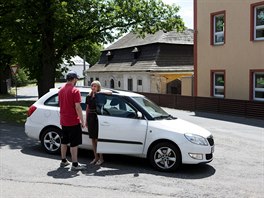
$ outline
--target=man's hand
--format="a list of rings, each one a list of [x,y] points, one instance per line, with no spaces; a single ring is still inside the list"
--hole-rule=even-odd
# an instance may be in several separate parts
[[[85,128],[85,125],[82,113],[82,109],[80,103],[75,103],[75,107],[76,111],[81,123],[82,128]]]

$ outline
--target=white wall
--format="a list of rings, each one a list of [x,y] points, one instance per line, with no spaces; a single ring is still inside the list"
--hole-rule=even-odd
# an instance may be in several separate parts
[[[124,73],[120,72],[120,73],[109,72],[107,73],[91,73],[93,74],[88,73],[87,75],[87,79],[89,82],[92,77],[95,81],[97,77],[101,83],[102,87],[109,88],[110,88],[110,82],[112,78],[114,81],[114,88],[117,89],[128,90],[128,79],[132,78],[133,80],[133,91],[138,92],[136,91],[143,92],[150,92],[150,78],[148,73]],[[138,79],[142,80],[142,86],[140,87],[138,87],[137,83]],[[119,87],[119,83],[120,81],[120,85]]]

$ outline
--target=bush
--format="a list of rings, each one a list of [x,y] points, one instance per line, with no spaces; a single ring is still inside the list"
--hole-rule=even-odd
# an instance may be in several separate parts
[[[23,71],[25,70],[20,68],[15,76],[13,74],[12,76],[13,86],[15,86],[15,82],[18,87],[23,86],[25,86],[29,84],[30,83],[32,83],[32,81],[30,81],[25,71]]]

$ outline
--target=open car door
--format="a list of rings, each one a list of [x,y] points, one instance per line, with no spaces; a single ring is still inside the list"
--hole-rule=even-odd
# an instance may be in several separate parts
[[[98,153],[128,154],[141,154],[143,151],[146,137],[147,127],[147,120],[142,118],[142,114],[137,111],[134,107],[121,96],[112,94],[112,95],[103,94],[99,93],[100,94],[96,94],[97,107],[97,111],[99,126],[99,132],[97,150]]]

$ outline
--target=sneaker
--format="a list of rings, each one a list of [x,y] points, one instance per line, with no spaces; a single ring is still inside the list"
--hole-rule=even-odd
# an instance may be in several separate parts
[[[104,162],[104,160],[100,160],[100,159],[94,164],[99,166],[102,165]]]
[[[62,162],[61,160],[60,167],[65,167],[71,164],[70,163],[68,160],[66,162]]]
[[[78,164],[78,166],[71,166],[71,170],[73,171],[84,170],[86,169],[86,166],[84,165]]]
[[[90,163],[91,165],[96,163],[98,160],[99,159],[93,159]]]

